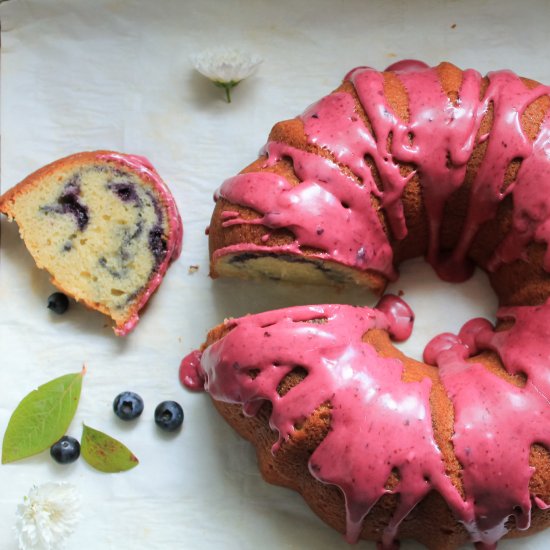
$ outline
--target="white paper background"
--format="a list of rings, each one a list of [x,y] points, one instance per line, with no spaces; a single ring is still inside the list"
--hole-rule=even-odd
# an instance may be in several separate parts
[[[46,274],[37,270],[18,237],[16,225],[1,221],[0,302],[0,435],[4,431],[11,413],[23,395],[45,381],[88,365],[81,402],[69,433],[79,437],[82,421],[121,439],[140,457],[141,464],[131,472],[110,476],[93,471],[82,460],[68,467],[57,466],[46,454],[0,468],[0,549],[16,550],[12,529],[16,506],[32,485],[58,479],[75,483],[83,500],[83,519],[70,542],[83,550],[120,548],[243,549],[347,549],[341,537],[319,521],[296,494],[261,481],[250,445],[238,439],[216,414],[205,395],[191,395],[177,384],[179,358],[201,343],[207,330],[225,317],[300,303],[330,302],[373,303],[365,292],[342,292],[208,279],[206,227],[212,210],[211,194],[222,181],[252,161],[275,121],[293,116],[336,86],[348,68],[367,64],[381,69],[400,58],[419,58],[433,64],[443,59],[484,72],[505,67],[544,82],[550,82],[547,27],[550,14],[549,1],[370,1],[323,0],[318,2],[268,1],[34,1],[12,0],[0,6],[2,29],[1,84],[1,186],[2,192],[45,163],[79,150],[106,148],[148,156],[174,192],[185,224],[184,254],[171,269],[136,330],[127,339],[117,339],[102,316],[73,304],[66,316],[54,317],[44,305],[52,289]],[[420,260],[405,265],[398,285],[417,312],[416,334],[404,348],[418,358],[427,339],[444,330],[455,330],[474,315],[494,316],[495,300],[482,274],[463,286],[440,284]],[[258,74],[235,89],[231,106],[223,102],[223,93],[192,70],[189,55],[217,44],[239,45],[266,58]],[[185,407],[186,419],[182,432],[171,438],[158,433],[151,418],[155,405],[163,399],[176,399]],[[145,415],[134,425],[123,424],[110,411],[114,395],[129,388],[145,397]],[[548,549],[550,535],[542,534],[523,541],[502,543],[502,549]],[[201,266],[196,274],[187,273],[192,263]]]

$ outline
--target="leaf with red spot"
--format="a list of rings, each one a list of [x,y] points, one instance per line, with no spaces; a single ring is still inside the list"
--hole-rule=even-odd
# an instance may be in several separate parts
[[[115,473],[129,470],[137,466],[139,462],[136,456],[123,444],[119,441],[104,433],[84,425],[81,440],[81,455],[88,464],[97,470],[108,473]]]

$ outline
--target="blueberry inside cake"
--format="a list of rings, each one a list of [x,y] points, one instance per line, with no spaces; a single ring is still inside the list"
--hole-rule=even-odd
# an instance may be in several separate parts
[[[38,266],[47,270],[58,288],[90,307],[108,315],[115,321],[115,332],[120,335],[128,333],[135,325],[138,319],[137,313],[160,283],[169,264],[181,252],[182,224],[173,197],[155,170],[145,158],[106,151],[77,153],[57,161],[37,171],[0,197],[0,211],[18,223],[21,236]]]

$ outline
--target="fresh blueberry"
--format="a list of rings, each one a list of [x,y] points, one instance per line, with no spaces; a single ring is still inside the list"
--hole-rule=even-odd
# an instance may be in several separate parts
[[[55,292],[48,297],[47,308],[59,315],[65,313],[69,306],[69,301],[66,295],[60,292]]]
[[[184,414],[182,407],[175,401],[164,401],[157,406],[154,413],[155,423],[163,430],[171,432],[176,430],[183,424]]]
[[[123,420],[127,421],[132,420],[138,417],[142,414],[144,407],[143,399],[137,394],[129,391],[126,391],[119,394],[114,400],[113,405],[113,409],[116,415]]]
[[[57,462],[61,464],[68,464],[77,460],[80,455],[80,445],[77,439],[70,436],[65,436],[51,446],[50,451],[51,457]]]

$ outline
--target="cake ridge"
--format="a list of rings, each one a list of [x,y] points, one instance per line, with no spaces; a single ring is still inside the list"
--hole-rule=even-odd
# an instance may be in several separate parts
[[[406,340],[412,327],[412,311],[401,299],[387,294],[375,308],[338,305],[298,306],[227,320],[222,335],[215,335],[202,352],[195,352],[183,360],[180,376],[185,385],[194,389],[205,388],[214,400],[241,406],[246,416],[255,416],[267,400],[272,404],[268,425],[279,434],[271,450],[275,456],[300,428],[295,428],[320,407],[328,403],[330,429],[308,459],[310,475],[322,483],[336,486],[344,493],[346,510],[346,538],[353,543],[360,537],[365,518],[383,494],[397,494],[400,498],[379,540],[384,549],[393,548],[402,522],[432,489],[438,492],[480,548],[494,548],[498,540],[508,533],[513,515],[517,531],[530,528],[532,503],[543,512],[550,506],[529,487],[534,468],[529,464],[531,447],[538,443],[550,450],[550,402],[537,382],[537,375],[550,376],[550,340],[540,322],[550,317],[550,299],[545,306],[501,308],[499,318],[515,317],[520,323],[494,333],[489,322],[481,319],[468,322],[458,335],[440,334],[425,347],[425,361],[438,367],[435,375],[424,372],[418,381],[402,378],[405,366],[399,357],[383,357],[363,336],[371,331],[389,331]],[[461,466],[462,495],[451,479],[432,429],[432,420],[438,422],[430,403],[432,376],[438,376],[454,408],[453,450]],[[510,375],[527,369],[525,385],[516,386],[498,374],[498,369],[477,358],[484,350],[496,350]],[[539,363],[530,370],[516,364],[523,346],[517,335],[530,334],[531,357],[539,357]],[[280,383],[298,364],[307,371],[306,377],[281,396],[278,390]],[[398,481],[389,489],[386,482],[397,469]],[[391,308],[399,308],[398,314],[392,314]],[[504,497],[501,485],[508,487]]]
[[[550,211],[541,207],[544,190],[550,187],[550,158],[545,150],[550,124],[549,87],[524,80],[508,70],[491,72],[485,80],[473,68],[462,72],[455,99],[443,90],[441,71],[460,71],[450,63],[433,68],[419,62],[400,62],[383,73],[367,68],[359,68],[349,72],[342,87],[311,106],[297,119],[303,125],[304,151],[311,145],[328,152],[337,164],[348,168],[362,182],[360,186],[371,194],[371,200],[350,206],[350,216],[379,217],[384,231],[376,231],[374,250],[392,248],[409,234],[403,206],[404,192],[411,179],[419,180],[428,225],[425,255],[441,278],[451,281],[465,280],[472,274],[474,265],[468,256],[475,240],[486,223],[494,218],[501,203],[508,196],[512,196],[513,218],[504,238],[496,244],[496,252],[482,262],[485,269],[495,273],[501,266],[524,258],[519,249],[537,241],[547,245],[550,238]],[[314,217],[306,208],[294,212],[286,211],[287,225],[280,224],[280,208],[273,213],[263,212],[262,220],[236,217],[241,225],[260,224],[265,228],[261,244],[242,242],[216,244],[212,254],[212,274],[216,275],[224,256],[250,250],[268,253],[270,245],[281,251],[280,243],[270,240],[269,230],[283,227],[292,231],[296,224]],[[280,130],[264,149],[266,157],[253,168],[225,182],[217,193],[229,203],[247,207],[253,192],[257,201],[267,194],[261,183],[261,175],[266,167],[274,165],[269,153],[277,148],[296,146],[281,141]],[[445,212],[450,200],[463,187],[471,162],[476,162],[476,171],[469,182],[468,205],[455,245],[442,247],[441,234]],[[352,244],[353,250],[321,248],[330,260],[363,271],[378,272],[390,281],[396,277],[386,262],[380,263],[374,255],[355,265],[345,256],[359,253],[364,243],[357,241]],[[404,122],[391,108],[386,97],[384,77],[387,73],[397,78],[407,93],[409,120]],[[538,128],[535,135],[528,135],[523,126],[524,112],[543,98],[546,103],[537,106]],[[287,251],[307,257],[311,255],[303,242],[316,238],[311,229],[299,236]],[[306,162],[312,165],[323,163],[326,157],[309,152],[292,153],[293,161],[300,154],[301,171],[307,170]],[[521,163],[515,181],[506,181],[507,171],[512,162]],[[235,189],[242,177],[250,182],[246,198]],[[371,159],[382,181],[382,191],[374,182],[372,169],[366,160]],[[537,188],[529,184],[535,171],[543,181]],[[361,108],[372,127],[371,132],[356,111]],[[347,82],[352,85],[358,98],[358,104],[346,87]],[[544,269],[550,271],[550,254],[547,247]],[[303,183],[295,170],[299,182],[292,191],[297,194]],[[485,132],[480,130],[488,120],[491,127]],[[412,171],[402,173],[405,165],[413,166]],[[323,187],[322,178],[313,181]],[[333,216],[345,214],[334,209]]]
[[[397,538],[413,537],[434,550],[453,549],[470,539],[480,549],[493,550],[501,536],[518,536],[547,527],[550,521],[550,274],[550,88],[507,71],[494,71],[484,77],[473,69],[462,71],[448,62],[432,68],[419,61],[404,60],[381,72],[363,66],[348,72],[341,87],[311,106],[298,118],[276,124],[259,159],[220,187],[210,229],[211,275],[267,277],[307,283],[356,282],[380,294],[402,260],[424,255],[441,279],[459,283],[471,275],[475,266],[485,269],[501,303],[495,327],[486,320],[471,320],[457,335],[441,334],[426,346],[423,364],[406,357],[388,343],[388,327],[369,326],[359,339],[377,351],[360,367],[350,361],[350,377],[389,358],[403,364],[403,383],[431,383],[430,401],[419,399],[433,419],[432,442],[442,457],[444,476],[434,466],[423,479],[425,492],[408,486],[409,476],[402,462],[386,471],[383,484],[370,471],[350,470],[350,479],[334,483],[337,476],[320,474],[340,468],[335,457],[327,469],[310,466],[310,473],[327,486],[319,487],[293,463],[295,453],[311,456],[341,428],[338,409],[345,393],[321,391],[320,413],[310,412],[310,437],[300,434],[301,418],[287,443],[275,447],[275,457],[268,454],[265,443],[280,405],[262,408],[262,400],[278,401],[269,391],[253,403],[228,404],[222,389],[208,386],[211,376],[231,367],[238,371],[252,345],[261,345],[260,355],[247,366],[256,373],[244,386],[255,387],[263,382],[262,353],[292,341],[296,359],[287,358],[289,364],[299,364],[300,347],[290,336],[262,346],[263,336],[242,338],[242,356],[215,354],[228,340],[239,340],[237,328],[254,320],[243,317],[211,331],[201,353],[195,353],[182,362],[181,381],[197,390],[204,381],[219,411],[234,428],[255,445],[265,479],[300,491],[323,520],[345,532],[346,520],[335,516],[344,505],[346,511],[348,536],[377,540],[385,550],[395,547]],[[281,400],[286,403],[312,380],[312,367]],[[371,384],[357,390],[365,402],[383,384],[369,371]],[[358,336],[350,330],[336,339],[343,347]],[[335,483],[345,494],[343,506],[329,489]],[[358,445],[360,429],[346,437],[347,446]],[[376,481],[359,489],[356,474]],[[319,424],[328,431],[319,444]],[[254,421],[238,415],[241,410],[259,419]],[[323,370],[323,346],[316,361]],[[364,412],[376,426],[379,416]],[[393,451],[395,441],[381,446]],[[364,307],[366,317],[378,314]],[[407,441],[397,429],[397,440]],[[392,422],[382,425],[391,432]]]

